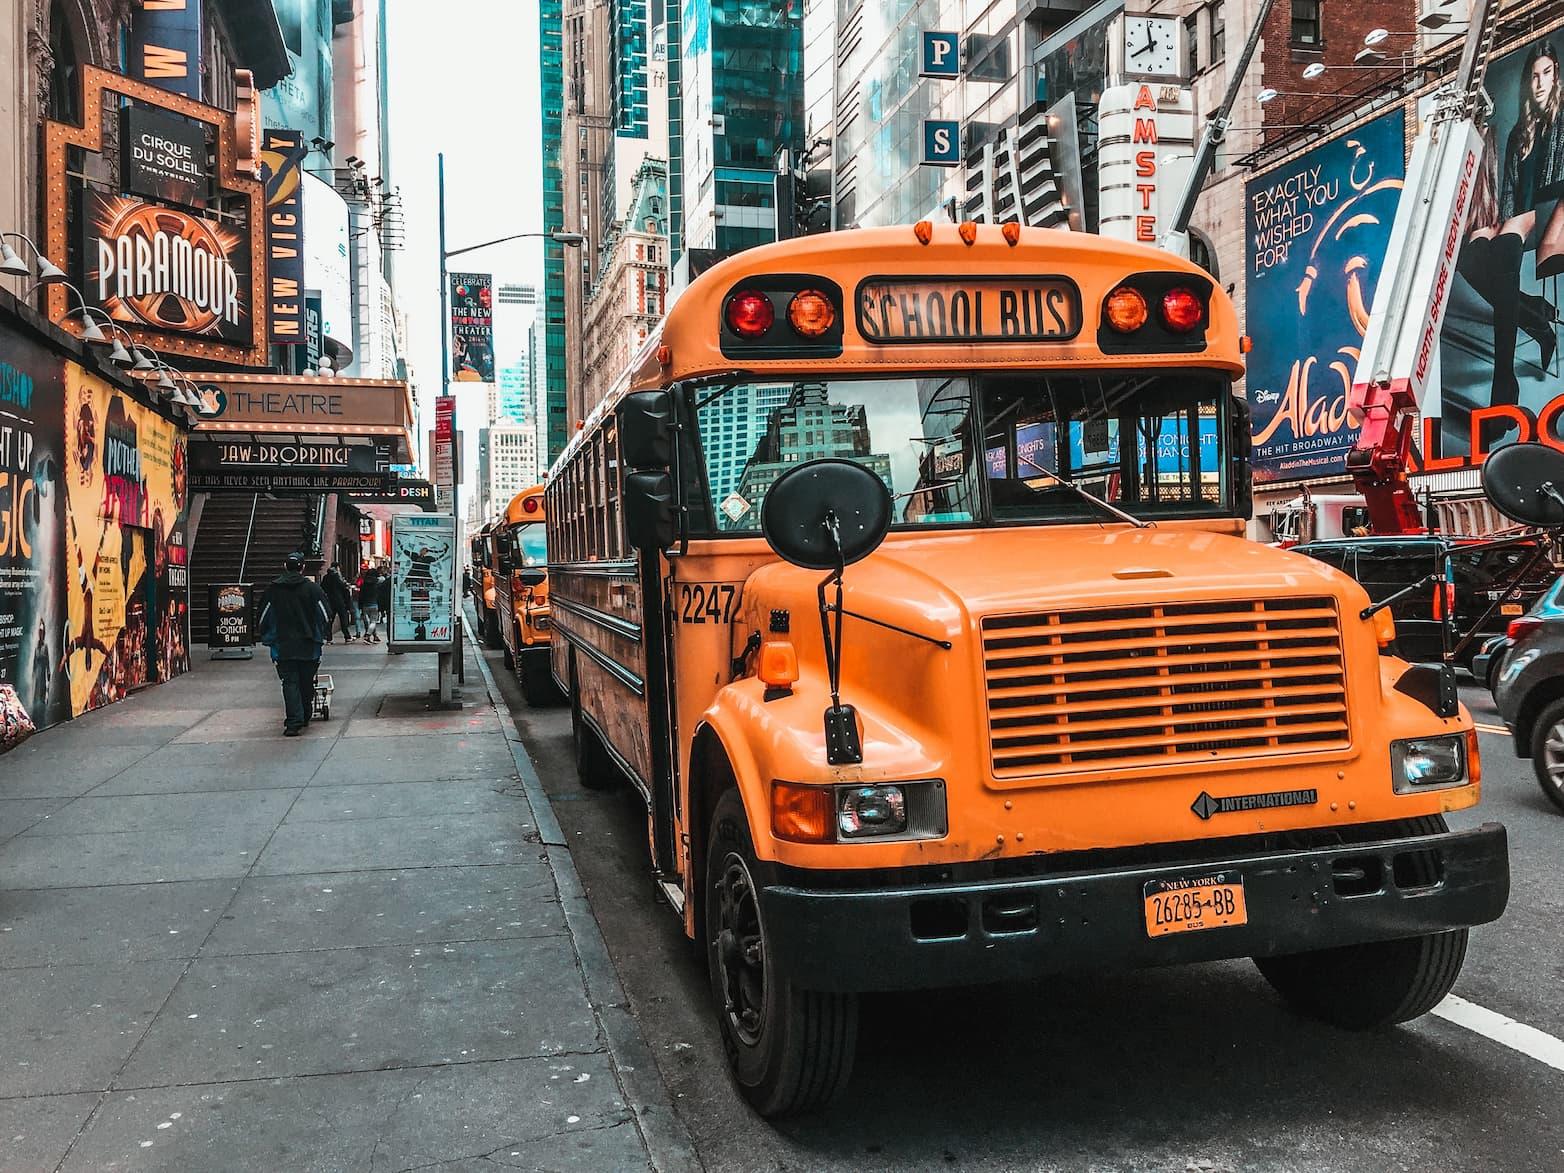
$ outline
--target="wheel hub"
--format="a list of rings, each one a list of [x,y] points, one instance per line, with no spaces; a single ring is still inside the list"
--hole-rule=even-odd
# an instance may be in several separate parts
[[[737,854],[729,854],[724,862],[713,893],[717,914],[715,944],[724,1008],[734,1033],[747,1045],[755,1045],[764,1029],[765,1001],[764,946],[754,885],[745,861]]]

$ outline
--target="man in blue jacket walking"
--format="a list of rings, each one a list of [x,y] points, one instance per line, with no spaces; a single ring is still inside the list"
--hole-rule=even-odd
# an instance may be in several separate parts
[[[309,722],[313,705],[314,683],[322,652],[322,645],[330,626],[330,605],[320,586],[303,575],[304,555],[295,551],[285,558],[285,572],[271,583],[265,594],[258,625],[261,642],[269,647],[282,687],[285,709],[284,736],[297,736]]]

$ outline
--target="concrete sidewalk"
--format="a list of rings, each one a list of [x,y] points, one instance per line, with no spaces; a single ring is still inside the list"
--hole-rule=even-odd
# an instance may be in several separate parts
[[[423,705],[436,668],[432,656],[389,657],[381,645],[329,646],[322,667],[337,683],[331,720],[284,740],[279,686],[262,648],[253,662],[199,660],[190,674],[53,730],[0,757],[0,1170],[400,1170],[424,1167],[622,1170],[689,1168],[695,1160],[624,1001],[569,858],[507,713],[497,712],[471,650],[463,711],[431,714]]]

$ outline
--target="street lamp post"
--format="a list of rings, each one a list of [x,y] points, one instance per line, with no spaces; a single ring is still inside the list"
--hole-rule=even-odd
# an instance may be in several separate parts
[[[449,306],[449,283],[448,261],[453,257],[508,242],[530,238],[547,238],[567,247],[580,247],[585,241],[583,234],[563,231],[518,233],[452,250],[447,249],[445,176],[444,155],[441,151],[437,156],[438,190],[438,205],[440,328],[442,349],[441,396],[449,396],[452,376]],[[452,654],[441,652],[439,659],[439,700],[442,707],[448,707],[452,701],[451,670]],[[453,483],[451,501],[453,522],[457,515],[455,487]],[[460,617],[458,612],[456,629],[458,647],[460,638]],[[453,425],[452,445],[457,442]],[[456,597],[454,582],[451,596]]]

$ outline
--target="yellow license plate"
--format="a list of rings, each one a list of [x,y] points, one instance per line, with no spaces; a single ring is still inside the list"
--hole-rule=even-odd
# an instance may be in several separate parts
[[[1242,876],[1234,871],[1205,876],[1148,881],[1143,888],[1145,925],[1151,937],[1247,924],[1247,914]]]
[[[1500,614],[1507,616],[1518,616],[1524,614],[1524,607],[1520,604],[1514,603],[1500,605]]]

